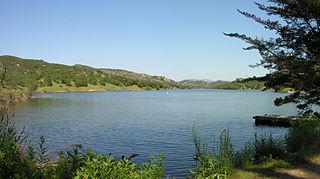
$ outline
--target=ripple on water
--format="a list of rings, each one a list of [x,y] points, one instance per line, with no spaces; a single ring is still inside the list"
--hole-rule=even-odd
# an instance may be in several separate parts
[[[255,133],[264,134],[282,135],[286,132],[286,128],[262,127],[255,127],[251,116],[261,114],[287,114],[291,115],[296,113],[293,105],[278,107],[273,106],[273,100],[283,94],[269,92],[251,91],[205,90],[178,90],[176,91],[154,91],[120,92],[63,93],[38,94],[26,104],[18,106],[14,120],[18,126],[25,126],[31,139],[37,141],[40,135],[44,135],[51,151],[55,152],[66,149],[71,144],[82,144],[84,148],[89,148],[100,153],[107,154],[111,153],[118,157],[135,153],[140,155],[133,160],[140,163],[147,160],[150,155],[156,155],[162,152],[165,158],[166,175],[180,177],[188,175],[189,171],[195,163],[192,158],[194,153],[194,149],[191,130],[194,124],[200,135],[207,137],[209,142],[218,138],[222,130],[228,129],[235,149],[239,149],[246,141],[252,139]]]

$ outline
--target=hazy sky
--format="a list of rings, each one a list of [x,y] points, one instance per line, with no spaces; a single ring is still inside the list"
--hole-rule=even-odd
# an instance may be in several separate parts
[[[26,58],[43,59],[49,62],[67,64],[81,64],[100,67],[125,69],[153,75],[162,75],[175,80],[190,79],[233,80],[237,77],[243,77],[257,75],[262,75],[267,71],[261,68],[253,69],[247,65],[258,63],[261,56],[255,51],[243,51],[242,48],[248,46],[244,42],[224,36],[222,32],[237,32],[244,33],[254,36],[265,37],[273,35],[261,26],[239,14],[237,8],[260,15],[262,14],[250,0],[135,0],[26,0],[0,0],[0,55],[12,55]]]

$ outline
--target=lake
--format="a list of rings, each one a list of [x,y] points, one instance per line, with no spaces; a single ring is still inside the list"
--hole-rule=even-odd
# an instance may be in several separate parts
[[[205,137],[210,141],[218,138],[223,129],[229,129],[231,139],[235,149],[239,149],[246,141],[253,139],[255,134],[264,135],[271,133],[275,136],[283,136],[288,129],[279,127],[255,126],[252,116],[262,114],[283,114],[296,115],[295,105],[286,105],[279,107],[273,106],[273,100],[277,97],[286,95],[269,91],[262,92],[258,91],[208,90],[174,90],[172,91],[130,91],[108,92],[56,93],[37,94],[28,102],[17,106],[14,120],[19,128],[24,125],[30,140],[36,143],[41,135],[45,136],[49,150],[54,154],[61,150],[65,150],[71,144],[80,144],[85,148],[90,148],[98,153],[107,154],[111,153],[119,158],[122,154],[128,156],[133,153],[140,154],[133,160],[137,162],[146,161],[150,155],[157,155],[161,153],[165,156],[166,175],[178,177],[189,175],[189,171],[195,163],[193,160],[194,148],[192,137],[192,127],[195,125],[201,136]]]

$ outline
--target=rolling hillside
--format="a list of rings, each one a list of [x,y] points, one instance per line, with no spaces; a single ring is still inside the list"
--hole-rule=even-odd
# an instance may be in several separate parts
[[[179,82],[180,86],[182,86],[186,88],[205,89],[222,89],[241,90],[262,90],[265,88],[264,83],[265,82],[261,82],[254,80],[248,81],[240,79],[237,79],[237,80],[229,82],[230,81],[223,81],[217,80],[219,81],[215,81],[209,82],[211,81],[195,80],[184,80]]]
[[[12,56],[0,56],[0,84],[4,87],[27,89],[34,90],[40,92],[57,92],[80,91],[94,91],[117,90],[148,90],[171,89],[244,89],[256,89],[260,90],[264,88],[264,82],[236,80],[231,82],[225,81],[193,80],[185,80],[178,82],[176,82],[163,76],[154,76],[118,69],[112,69],[102,68],[98,69],[82,65],[75,65],[71,66],[59,64],[49,63],[43,60],[25,59]]]
[[[3,85],[18,88],[31,88],[39,91],[43,90],[44,91],[69,91],[100,90],[114,90],[147,89],[169,89],[178,88],[178,83],[164,77],[141,74],[123,70],[105,69],[96,69],[91,67],[80,65],[68,66],[66,65],[49,63],[42,60],[24,59],[12,56],[0,56],[0,81]]]

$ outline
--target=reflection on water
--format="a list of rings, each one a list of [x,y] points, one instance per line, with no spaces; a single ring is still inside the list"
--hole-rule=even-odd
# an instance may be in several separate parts
[[[216,139],[223,129],[229,129],[235,149],[239,149],[244,142],[253,138],[255,133],[264,134],[282,135],[286,132],[286,128],[254,126],[252,116],[260,114],[285,114],[294,115],[296,111],[293,105],[278,107],[273,106],[273,100],[283,94],[270,92],[250,91],[210,90],[177,90],[175,91],[143,91],[121,92],[98,92],[76,93],[58,93],[38,94],[30,101],[17,107],[15,121],[18,126],[25,126],[30,138],[35,142],[42,134],[46,137],[49,148],[53,153],[65,149],[71,144],[81,144],[85,147],[104,154],[112,153],[117,156],[135,153],[140,155],[135,158],[136,162],[146,161],[149,155],[163,153],[165,157],[166,174],[172,176],[185,176],[194,163],[192,158],[194,150],[191,131],[194,124],[196,125],[200,134],[211,140],[215,135]]]

